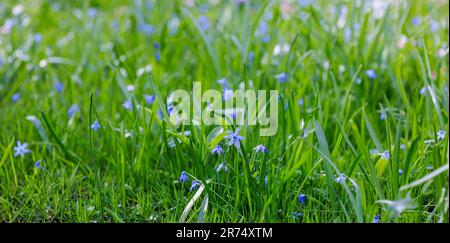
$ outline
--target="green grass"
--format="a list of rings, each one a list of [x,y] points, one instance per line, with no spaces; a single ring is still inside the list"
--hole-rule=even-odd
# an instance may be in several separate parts
[[[143,0],[50,1],[5,0],[0,5],[0,221],[9,222],[346,222],[371,222],[377,214],[383,222],[449,222],[448,123],[448,85],[449,1],[403,1],[396,5],[388,5],[380,16],[366,1],[318,1],[304,7],[290,0],[290,11],[284,12],[281,1],[253,1],[239,6],[232,1],[220,1],[215,5],[203,0],[190,7],[182,1],[154,1],[151,7]],[[221,131],[234,130],[236,126],[187,126],[175,127],[157,115],[157,109],[167,110],[164,101],[170,92],[179,89],[191,90],[193,81],[200,81],[203,89],[222,89],[216,81],[225,77],[235,90],[242,83],[257,90],[277,89],[280,93],[278,133],[271,137],[259,136],[259,126],[242,126],[242,150],[227,146]],[[30,154],[15,157],[13,149],[18,141],[29,143]],[[204,30],[198,20],[205,6],[210,28]],[[389,206],[393,200],[408,207],[399,215]],[[211,155],[211,148],[219,142],[226,152],[221,156]],[[282,72],[289,74],[287,83],[278,83],[274,76]],[[140,30],[143,22],[155,28],[150,36]],[[189,191],[193,179],[201,180],[202,186],[196,191]],[[179,182],[181,171],[186,171],[191,179],[187,184]],[[157,95],[154,105],[145,103],[144,94]],[[264,155],[252,149],[260,143],[270,151]],[[216,167],[225,160],[229,171],[216,173]],[[70,118],[66,112],[76,103],[80,111]],[[127,99],[133,100],[133,112],[121,107]],[[102,126],[97,132],[89,128],[96,119]],[[347,178],[344,183],[336,183],[335,179],[343,172]],[[370,69],[375,70],[377,77],[371,80],[365,73]],[[287,52],[274,53],[282,44],[290,47]],[[445,139],[438,140],[437,133],[440,129],[447,132]],[[299,204],[298,194],[307,195],[306,204]],[[385,160],[377,153],[390,152],[390,160]],[[267,34],[260,36],[263,21],[267,26]],[[55,88],[57,82],[65,86],[60,93]],[[22,95],[16,103],[11,100],[15,93]],[[93,8],[97,10],[96,17],[86,14]],[[420,24],[413,25],[414,16],[420,16]],[[293,219],[294,212],[304,213],[301,218]],[[40,33],[42,40],[36,42],[35,33]],[[134,91],[128,91],[127,85],[135,85]],[[15,7],[20,2],[24,7],[23,11]],[[269,41],[263,42],[263,36],[271,36]],[[421,94],[422,87],[428,87],[425,94]],[[42,167],[34,167],[39,159]],[[303,137],[305,129],[311,133]],[[400,43],[405,36],[408,42]]]

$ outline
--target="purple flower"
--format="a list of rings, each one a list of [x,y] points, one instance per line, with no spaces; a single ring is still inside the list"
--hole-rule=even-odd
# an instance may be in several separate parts
[[[198,186],[202,185],[201,184],[199,181],[195,180],[194,181],[193,179],[192,184],[190,188],[190,191],[195,190],[199,189],[198,188]]]
[[[95,132],[101,127],[98,121],[96,121],[91,125],[91,129],[95,131]]]
[[[306,195],[302,194],[300,194],[298,195],[298,199],[300,203],[301,204],[303,204],[301,205],[305,204],[307,198]]]
[[[42,35],[40,33],[36,33],[33,37],[33,39],[36,43],[40,43],[42,40]]]
[[[340,175],[335,179],[336,183],[340,184],[346,181],[346,178],[345,174],[341,173],[343,174]]]
[[[198,22],[199,25],[201,30],[206,31],[209,27],[209,20],[206,16],[202,15],[200,17],[199,15]]]
[[[425,86],[421,88],[420,93],[421,95],[425,95],[427,91],[427,86]]]
[[[160,44],[158,42],[154,42],[153,45],[154,50],[155,49],[159,49],[160,48]]]
[[[16,157],[21,156],[22,158],[27,154],[31,152],[28,148],[28,144],[26,143],[23,144],[19,141],[17,141],[17,144],[15,148],[14,146],[14,152],[15,150],[14,157]]]
[[[222,79],[217,80],[217,83],[223,87],[227,88],[229,87],[229,83],[227,82],[226,78],[222,78]]]
[[[133,105],[131,100],[129,100],[125,101],[122,105],[122,107],[123,107],[127,110],[128,110],[132,111],[133,109]]]
[[[403,172],[403,170],[401,169],[398,170],[399,176],[402,176]]]
[[[182,170],[181,175],[179,179],[182,183],[188,182],[189,180],[189,178],[186,172],[184,170],[183,172]]]
[[[91,18],[95,18],[97,15],[97,9],[95,8],[89,8],[88,11],[88,16]]]
[[[381,223],[380,219],[381,218],[377,215],[376,214],[372,222],[373,223]]]
[[[300,219],[303,215],[303,213],[299,212],[294,212],[293,214],[294,220]]]
[[[20,93],[15,93],[14,95],[13,93],[12,100],[15,104],[21,97]]]
[[[368,78],[371,79],[375,79],[377,77],[376,72],[375,70],[371,69],[367,70],[365,71],[367,72],[365,72]]]
[[[239,136],[239,129],[240,131],[239,127],[233,134],[233,132],[229,130],[227,131],[229,135],[226,136],[225,139],[229,139],[229,143],[228,144],[229,146],[233,145],[237,148],[239,149],[240,147],[240,140],[244,140],[245,138],[241,136]]]
[[[36,168],[41,168],[41,162],[39,159],[37,162],[36,160],[35,167]]]
[[[155,30],[154,30],[153,26],[150,25],[145,23],[141,23],[139,24],[138,25],[138,31],[141,32],[142,32],[148,36],[152,35],[153,34]]]
[[[430,27],[431,31],[435,33],[436,32],[439,30],[440,26],[439,22],[437,21],[432,21],[430,25]]]
[[[437,133],[437,139],[440,140],[444,140],[446,135],[446,131],[444,130],[439,130]]]
[[[419,25],[421,21],[420,17],[417,16],[412,19],[412,23],[414,26],[418,26]]]
[[[390,155],[389,151],[385,150],[387,151],[384,151],[381,155],[380,153],[381,157],[382,158],[386,160],[389,160],[390,159]]]
[[[156,95],[147,95],[149,94],[145,95],[145,99],[148,105],[152,105],[154,102],[156,97],[154,96]]]
[[[223,151],[223,150],[221,146],[220,145],[216,145],[212,150],[212,154],[216,154],[219,155],[224,152]]]
[[[276,75],[275,76],[275,77],[279,83],[283,83],[286,82],[288,77],[286,73],[285,72],[281,72],[283,73],[280,73]]]
[[[387,116],[388,115],[384,112],[383,111],[380,115],[380,119],[383,120],[385,120]]]
[[[68,111],[67,114],[71,119],[75,114],[76,113],[80,112],[80,110],[77,104],[75,104],[71,106]]]
[[[55,90],[59,93],[61,93],[64,87],[64,85],[62,83],[58,82],[57,82],[54,87],[55,87]]]
[[[258,145],[253,149],[257,152],[260,152],[264,154],[265,154],[269,151],[268,150],[264,145],[260,144]]]
[[[222,170],[225,170],[223,171],[228,172],[228,168],[225,162],[223,162],[217,166],[216,171],[219,172]]]

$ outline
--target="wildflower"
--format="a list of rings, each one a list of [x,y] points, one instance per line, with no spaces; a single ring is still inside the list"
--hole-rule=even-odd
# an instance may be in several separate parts
[[[33,39],[36,43],[40,43],[42,40],[42,35],[40,33],[36,33],[33,37]]]
[[[101,127],[98,121],[96,121],[91,125],[91,129],[95,131],[95,132]]]
[[[383,111],[380,115],[380,120],[385,120],[387,116],[388,115],[384,112]]]
[[[14,151],[15,151],[14,157],[16,157],[20,155],[22,158],[26,155],[24,154],[30,153],[30,150],[28,149],[28,145],[27,143],[23,143],[23,144],[19,141],[17,141],[17,145],[18,146],[14,147]]]
[[[294,212],[293,214],[294,220],[299,219],[303,216],[303,213],[299,212]]]
[[[209,27],[209,21],[207,17],[203,15],[201,15],[198,19],[198,23],[200,27],[201,30],[206,31]]]
[[[298,105],[301,106],[305,105],[304,104],[304,99],[302,98],[301,97],[298,101]]]
[[[406,149],[406,145],[405,144],[401,144],[400,147],[401,150],[405,150]]]
[[[403,170],[401,169],[398,170],[399,176],[402,176],[403,172]]]
[[[228,168],[225,162],[223,162],[217,166],[216,171],[219,172],[222,170],[225,170],[223,171],[228,172]]]
[[[224,152],[223,151],[223,150],[221,146],[220,145],[216,145],[212,150],[212,154],[216,154],[219,155]]]
[[[145,33],[148,37],[149,36],[153,34],[155,30],[154,30],[153,26],[150,25],[145,23],[141,23],[139,24],[138,25],[138,31],[141,32]]]
[[[376,214],[372,222],[373,223],[382,223],[380,221],[380,217],[377,215]]]
[[[386,159],[384,160],[389,160],[390,159],[390,155],[389,151],[385,150],[387,151],[384,151],[384,152],[380,154],[381,158]]]
[[[300,204],[305,204],[307,198],[306,195],[302,194],[299,194],[297,198],[299,200]]]
[[[189,178],[186,172],[184,171],[182,171],[181,175],[179,181],[180,179],[180,182],[184,183],[189,181]]]
[[[234,133],[233,132],[229,130],[227,131],[229,135],[226,136],[225,139],[229,139],[229,143],[228,144],[229,146],[233,145],[237,148],[239,149],[240,147],[240,140],[244,140],[245,138],[241,136],[239,136],[239,132],[240,128],[236,129]]]
[[[340,184],[346,181],[346,177],[344,173],[343,173],[340,175],[335,179],[336,183]]]
[[[312,4],[313,2],[313,0],[298,0],[298,4],[302,7],[307,7],[307,6]]]
[[[78,105],[75,104],[71,106],[68,111],[67,114],[71,119],[75,114],[76,113],[80,112],[80,110],[78,106]]]
[[[284,72],[277,74],[275,77],[279,83],[283,83],[286,82],[288,77],[286,73]]]
[[[430,28],[432,32],[437,32],[439,30],[440,26],[439,22],[437,21],[432,21],[430,25]]]
[[[366,74],[369,79],[375,79],[377,76],[375,70],[371,69],[367,70],[366,69]]]
[[[18,100],[19,100],[21,96],[20,93],[15,93],[14,95],[13,93],[12,100],[15,104]]]
[[[154,55],[155,60],[158,62],[160,61],[160,55],[157,51]]]
[[[154,42],[153,45],[154,50],[155,49],[159,49],[160,48],[160,44],[158,42]]]
[[[429,87],[425,86],[421,88],[420,93],[421,95],[425,95],[427,91],[427,88]]]
[[[268,184],[268,175],[266,175],[264,179],[264,183],[266,187]]]
[[[412,23],[414,26],[418,26],[419,25],[421,21],[420,17],[417,16],[412,19]]]
[[[264,145],[260,144],[258,145],[253,149],[257,152],[260,152],[264,154],[265,154],[269,151],[268,150]]]
[[[54,87],[55,87],[55,90],[59,93],[61,93],[64,87],[62,83],[58,82],[57,82]]]
[[[303,131],[302,136],[303,138],[307,138],[310,133],[311,135],[312,131],[309,129],[307,128]]]
[[[174,148],[176,146],[175,142],[173,138],[169,138],[168,141],[168,145],[170,148]]]
[[[233,90],[225,89],[223,91],[223,100],[226,101],[232,99],[234,94]]]
[[[249,62],[252,62],[254,58],[255,55],[253,51],[252,50],[249,54],[248,58]]]
[[[152,105],[153,104],[155,100],[155,96],[153,95],[147,95],[149,94],[145,95],[145,99],[148,105]]]
[[[128,110],[132,111],[133,109],[133,105],[131,100],[129,100],[125,101],[122,105],[122,107],[123,107],[127,110]]]
[[[217,83],[222,86],[225,87],[229,87],[229,85],[226,79],[224,78],[217,80]]]
[[[95,18],[97,15],[97,9],[95,8],[89,8],[88,11],[88,16],[91,18]]]
[[[41,162],[39,159],[37,162],[36,160],[35,167],[36,168],[41,168]]]
[[[437,136],[438,140],[444,140],[446,135],[446,131],[444,130],[440,130],[437,132]]]
[[[200,187],[201,183],[199,181],[195,180],[194,181],[193,179],[192,184],[190,188],[190,191],[195,190],[198,188],[199,185]]]

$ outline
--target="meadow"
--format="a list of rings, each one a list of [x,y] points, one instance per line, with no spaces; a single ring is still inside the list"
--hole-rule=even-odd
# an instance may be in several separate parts
[[[2,0],[0,4],[0,222],[207,222],[372,223],[429,223],[449,222],[449,99],[449,5],[449,1],[317,0],[232,1],[210,0],[95,0],[85,1],[41,0]],[[278,129],[274,136],[261,136],[259,125],[175,125],[169,121],[173,111],[166,101],[172,91],[182,89],[191,92],[194,82],[200,82],[203,90],[278,90]],[[208,103],[197,104],[205,109]]]

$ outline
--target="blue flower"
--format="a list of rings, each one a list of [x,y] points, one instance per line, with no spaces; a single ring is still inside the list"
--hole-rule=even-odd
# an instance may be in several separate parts
[[[385,150],[387,151],[385,151],[379,155],[381,155],[381,159],[382,158],[386,160],[389,160],[390,159],[390,155],[389,151]]]
[[[75,104],[71,106],[68,111],[67,114],[71,119],[75,114],[76,113],[80,112],[80,110],[77,104]]]
[[[91,129],[95,131],[95,132],[101,127],[98,121],[96,121],[91,125]]]
[[[154,50],[155,49],[159,49],[160,48],[160,44],[158,42],[154,42],[153,45]]]
[[[226,88],[230,87],[229,86],[229,84],[226,79],[227,78],[224,78],[217,80],[217,83],[222,86]]]
[[[437,133],[437,139],[440,140],[444,140],[446,135],[446,131],[444,130],[439,130]]]
[[[209,20],[206,16],[202,15],[200,17],[199,15],[198,22],[199,25],[201,30],[206,31],[209,27]]]
[[[437,21],[432,21],[430,25],[431,31],[433,32],[437,32],[439,30],[440,26],[439,22]]]
[[[41,162],[39,159],[37,162],[36,160],[35,167],[36,168],[41,168]]]
[[[304,104],[304,99],[302,98],[301,97],[298,101],[298,105],[301,106],[305,105]]]
[[[57,82],[54,87],[55,87],[55,90],[59,93],[61,93],[64,87],[64,85],[62,83],[58,82]]]
[[[264,179],[264,183],[266,187],[268,184],[268,175],[266,175]]]
[[[306,195],[302,194],[299,194],[298,197],[297,197],[301,205],[302,203],[302,205],[305,204],[307,198]]]
[[[223,171],[228,172],[228,168],[225,162],[223,162],[217,166],[216,171],[219,172],[222,170],[225,170]]]
[[[154,33],[154,29],[153,26],[150,25],[145,23],[142,23],[138,24],[138,31],[141,32],[142,32],[148,36],[152,35]]]
[[[300,6],[305,7],[312,4],[313,2],[313,0],[299,0],[297,1]]]
[[[14,150],[15,152],[14,157],[16,157],[21,156],[22,158],[27,154],[31,152],[28,148],[28,144],[27,143],[23,143],[23,144],[19,141],[17,141],[17,144],[15,148],[14,146]]]
[[[381,218],[377,215],[376,214],[372,222],[373,223],[381,223],[380,219]]]
[[[15,93],[14,95],[13,93],[12,100],[15,104],[21,97],[20,93]]]
[[[412,23],[414,26],[418,26],[419,25],[421,21],[420,17],[417,16],[412,19]]]
[[[33,39],[36,43],[40,43],[42,40],[42,35],[40,33],[36,33],[33,37]]]
[[[122,107],[123,107],[127,110],[128,110],[132,111],[133,109],[133,105],[131,100],[129,100],[125,101],[122,105]]]
[[[154,55],[155,60],[158,62],[160,61],[160,54],[157,52],[155,52]]]
[[[403,172],[403,170],[401,169],[398,170],[399,176],[402,176]]]
[[[179,179],[182,183],[188,182],[189,180],[189,178],[186,172],[184,171],[183,170]]]
[[[254,58],[255,55],[253,51],[252,50],[249,54],[248,58],[249,62],[252,62]]]
[[[428,170],[433,170],[433,166],[431,165],[429,165],[425,168]]]
[[[199,181],[195,180],[194,181],[193,179],[192,184],[190,188],[190,191],[198,189],[198,186],[202,185],[201,184]]]
[[[257,152],[260,152],[264,154],[265,154],[269,151],[268,150],[264,145],[260,144],[258,145],[253,149]]]
[[[245,138],[241,136],[239,136],[239,129],[240,131],[239,127],[233,134],[233,132],[229,130],[227,131],[229,135],[226,136],[225,139],[229,139],[229,143],[228,144],[229,146],[233,145],[237,148],[239,149],[240,147],[240,140],[244,140]]]
[[[282,83],[286,82],[288,77],[286,73],[285,72],[281,72],[283,73],[280,73],[276,75],[275,74],[275,78],[276,78],[278,82]]]
[[[335,179],[336,183],[340,184],[346,181],[346,177],[344,173],[343,173],[340,175]]]
[[[367,70],[365,71],[367,72],[365,72],[368,78],[371,79],[375,79],[377,76],[375,70],[371,69]]]
[[[383,120],[385,120],[387,116],[387,113],[383,112],[380,114],[380,119]]]
[[[145,99],[148,105],[152,105],[154,102],[156,97],[154,96],[156,95],[147,95],[149,94],[145,95]]]
[[[299,212],[294,212],[293,214],[294,220],[300,219],[303,215],[303,213]]]
[[[212,150],[212,154],[216,154],[219,155],[224,152],[223,151],[223,150],[221,146],[220,145],[216,145]]]
[[[421,95],[425,95],[427,91],[427,86],[425,86],[421,88],[420,93]]]
[[[89,8],[88,11],[88,16],[91,18],[95,18],[97,15],[97,9],[95,8]]]

